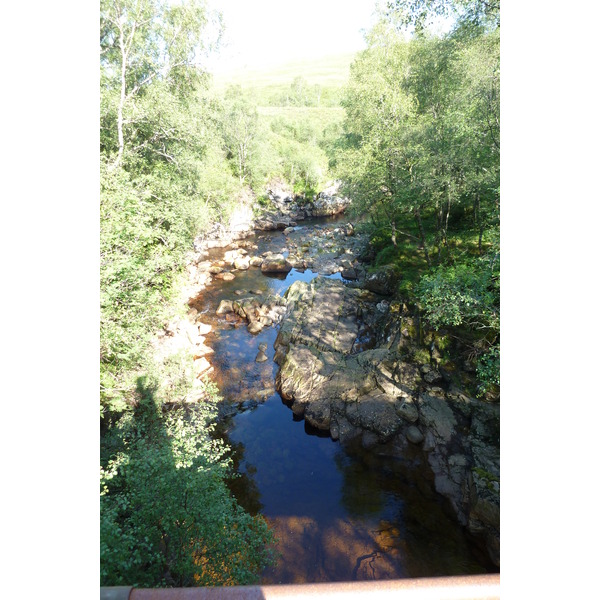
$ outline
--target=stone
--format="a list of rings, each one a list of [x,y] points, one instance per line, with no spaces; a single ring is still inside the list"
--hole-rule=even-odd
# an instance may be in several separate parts
[[[231,300],[222,300],[219,305],[216,312],[217,315],[222,315],[233,312],[234,311],[233,306],[233,304]]]
[[[254,334],[256,334],[260,332],[264,327],[264,326],[261,322],[257,321],[253,321],[248,325],[248,329],[249,333]]]
[[[406,429],[405,435],[408,440],[409,441],[414,444],[420,444],[424,439],[424,437],[420,430],[415,426],[411,426]]]
[[[265,258],[261,266],[261,271],[264,273],[288,273],[293,268],[291,264],[280,254],[275,254]]]
[[[390,295],[394,293],[399,277],[394,266],[387,265],[366,276],[364,284],[364,288],[375,293],[383,295]]]
[[[206,335],[212,331],[212,326],[201,322],[197,322],[197,323],[199,334],[203,336]]]
[[[233,264],[236,269],[241,270],[245,270],[249,269],[250,265],[250,258],[246,256],[242,257],[239,257],[235,259]]]
[[[213,370],[213,369],[208,360],[203,357],[201,357],[194,361],[194,369],[197,377],[207,374]]]
[[[223,259],[227,265],[231,266],[240,255],[240,254],[239,250],[231,250],[226,252],[225,251]]]
[[[264,362],[268,360],[268,358],[264,351],[262,350],[260,350],[256,358],[255,357],[255,362],[260,363]]]
[[[202,344],[195,346],[192,352],[193,360],[203,357],[208,354],[214,353],[214,350],[211,348]]]
[[[261,257],[255,256],[251,258],[250,258],[249,262],[250,266],[256,267],[260,267],[261,266],[263,262],[263,258]]]
[[[365,430],[362,435],[361,443],[363,448],[368,450],[372,449],[377,445],[379,440],[377,434],[368,430]]]

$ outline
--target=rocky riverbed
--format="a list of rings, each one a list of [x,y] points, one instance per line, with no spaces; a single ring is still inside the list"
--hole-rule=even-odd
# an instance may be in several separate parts
[[[482,548],[491,563],[499,567],[499,405],[469,396],[433,359],[425,362],[414,359],[420,341],[418,316],[392,294],[399,274],[389,267],[370,272],[360,260],[366,241],[343,216],[335,222],[306,221],[316,215],[342,215],[348,201],[326,192],[307,208],[286,195],[271,192],[274,208],[246,226],[230,229],[197,241],[195,251],[188,264],[188,284],[181,297],[190,307],[187,315],[168,324],[156,341],[158,355],[186,351],[193,355],[195,385],[185,401],[202,401],[204,377],[215,379],[226,399],[221,415],[228,418],[257,406],[278,394],[298,421],[336,442],[347,453],[360,453],[388,460],[409,460],[427,474],[418,486],[430,486],[447,503],[454,518]]]

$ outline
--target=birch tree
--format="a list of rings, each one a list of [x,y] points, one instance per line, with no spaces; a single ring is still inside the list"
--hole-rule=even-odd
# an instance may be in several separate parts
[[[176,93],[195,85],[203,73],[199,66],[200,58],[207,45],[204,39],[208,15],[202,0],[185,0],[180,3],[169,2],[165,0],[101,0],[100,21],[100,42],[102,89],[103,93],[112,97],[116,106],[114,123],[117,135],[117,164],[121,163],[127,142],[127,126],[144,118],[138,107],[139,99],[153,82],[161,81]]]

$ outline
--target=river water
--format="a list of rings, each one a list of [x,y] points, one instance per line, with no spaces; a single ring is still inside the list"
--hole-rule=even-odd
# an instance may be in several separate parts
[[[214,329],[205,342],[215,350],[209,358],[215,370],[213,376],[224,398],[224,413],[229,415],[221,422],[220,433],[233,449],[233,457],[239,476],[229,484],[240,504],[253,514],[262,513],[277,536],[278,563],[263,572],[262,584],[343,581],[484,573],[496,570],[472,547],[463,530],[452,517],[446,501],[432,490],[433,476],[419,451],[401,458],[377,456],[365,451],[346,452],[327,435],[313,429],[294,415],[275,390],[275,378],[278,367],[273,361],[277,326],[265,328],[257,336],[248,333],[245,322],[214,314],[221,300],[237,298],[236,291],[253,292],[257,296],[283,292],[296,280],[310,281],[318,273],[293,269],[287,276],[267,277],[257,267],[244,271],[235,271],[236,278],[230,282],[216,280],[191,304]],[[322,252],[327,232],[337,226],[334,219],[301,223],[289,237],[279,232],[261,232],[249,239],[259,247],[249,253],[259,255],[265,251],[286,252],[291,245],[313,240],[310,252]],[[267,362],[254,362],[262,343],[266,344]],[[210,260],[220,260],[225,250],[210,250]]]

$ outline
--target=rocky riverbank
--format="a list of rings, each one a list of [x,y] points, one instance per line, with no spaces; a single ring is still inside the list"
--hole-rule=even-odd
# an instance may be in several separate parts
[[[206,337],[213,329],[191,304],[207,287],[223,282],[233,281],[239,272],[256,268],[266,275],[284,275],[292,269],[311,269],[327,274],[342,272],[349,278],[355,278],[361,273],[357,255],[363,243],[361,236],[355,236],[353,226],[348,223],[340,227],[316,226],[300,244],[292,240],[290,234],[296,224],[292,217],[303,220],[314,215],[325,216],[339,215],[348,205],[350,200],[335,195],[337,189],[335,185],[310,201],[300,198],[294,199],[285,188],[275,186],[267,192],[272,202],[269,210],[252,209],[247,202],[242,203],[227,225],[215,224],[209,232],[195,240],[193,252],[189,254],[178,304],[184,308],[185,314],[174,317],[157,334],[153,342],[155,358],[160,365],[176,356],[187,356],[193,359],[193,367],[188,375],[192,383],[190,392],[181,400],[190,403],[201,401],[206,393],[202,379],[214,371],[209,359],[214,350],[207,344]],[[222,303],[216,312],[237,325],[246,323],[250,332],[255,334],[280,322],[285,309],[282,299],[273,295],[263,297],[262,290],[238,290],[238,297]],[[282,229],[280,226],[265,226],[265,222],[284,225],[285,244],[278,253],[269,252],[257,253],[261,231]],[[210,258],[213,249],[223,249],[222,255],[218,259]]]
[[[277,389],[296,415],[303,416],[313,427],[330,432],[332,438],[349,447],[356,444],[376,452],[402,457],[410,446],[418,446],[426,456],[434,476],[435,489],[449,500],[458,520],[475,536],[483,540],[491,559],[499,567],[499,406],[469,396],[452,384],[448,384],[434,366],[413,361],[411,355],[418,344],[409,331],[414,331],[414,320],[407,308],[397,301],[387,302],[366,289],[352,289],[340,282],[319,277],[309,283],[295,282],[285,295],[287,309],[276,340],[276,361],[281,367],[277,377]],[[369,338],[369,331],[381,326],[383,321],[387,321],[387,341],[372,348],[361,346],[360,340]],[[388,327],[393,314],[396,327]]]

